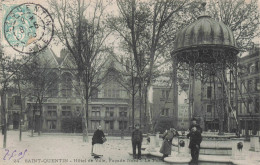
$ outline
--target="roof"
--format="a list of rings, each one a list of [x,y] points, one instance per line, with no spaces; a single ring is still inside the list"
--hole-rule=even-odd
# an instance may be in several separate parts
[[[218,22],[213,19],[209,16],[205,15],[198,17],[198,19],[194,22],[184,28],[179,32],[177,34],[176,38],[175,47],[174,47],[176,51],[179,50],[185,49],[189,47],[191,47],[203,45],[213,45],[233,47],[236,48],[236,42],[233,33],[230,28],[223,23],[222,22]]]

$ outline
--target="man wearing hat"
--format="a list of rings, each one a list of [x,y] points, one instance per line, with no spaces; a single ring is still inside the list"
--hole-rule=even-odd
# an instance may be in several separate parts
[[[141,159],[141,147],[143,138],[142,133],[140,129],[140,128],[139,124],[137,124],[135,125],[135,129],[132,133],[132,139],[131,137],[132,142],[133,154],[133,158],[136,159],[136,158]],[[138,157],[136,157],[136,147],[138,147]]]
[[[190,138],[189,148],[191,149],[191,155],[192,159],[190,163],[190,165],[196,165],[198,164],[198,160],[200,148],[200,145],[202,141],[201,131],[196,128],[198,127],[194,126],[193,126],[189,134],[187,134],[187,138]]]
[[[202,133],[202,129],[199,124],[198,124],[196,119],[194,118],[192,118],[190,127],[189,128],[190,133],[193,127],[196,127],[197,130],[201,132],[199,133]]]

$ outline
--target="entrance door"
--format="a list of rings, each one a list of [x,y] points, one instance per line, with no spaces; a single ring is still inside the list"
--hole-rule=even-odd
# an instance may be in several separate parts
[[[19,114],[17,113],[13,113],[13,129],[18,129],[19,127]]]

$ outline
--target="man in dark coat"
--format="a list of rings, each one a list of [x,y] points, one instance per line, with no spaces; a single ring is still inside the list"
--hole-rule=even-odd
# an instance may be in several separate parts
[[[192,122],[189,128],[189,131],[191,131],[191,129],[195,126],[196,127],[199,132],[200,130],[200,133],[202,133],[202,129],[198,123],[197,125],[197,121],[194,117],[191,121]]]
[[[191,149],[191,153],[192,161],[189,163],[192,165],[194,165],[198,163],[198,159],[199,155],[200,144],[202,140],[202,138],[200,130],[197,130],[197,128],[195,125],[191,130],[191,132],[186,136],[189,138],[190,138],[189,148]]]
[[[136,147],[138,147],[138,156],[137,158],[140,159],[141,159],[141,147],[143,138],[142,133],[139,128],[140,128],[138,124],[137,126],[136,124],[135,129],[132,133],[132,139],[131,137],[132,142],[133,154],[133,158],[136,159],[136,151]]]

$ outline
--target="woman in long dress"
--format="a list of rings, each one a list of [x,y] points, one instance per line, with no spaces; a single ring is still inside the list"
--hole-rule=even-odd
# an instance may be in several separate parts
[[[171,155],[171,151],[172,141],[174,136],[178,136],[178,132],[173,128],[170,128],[169,132],[167,129],[164,133],[162,137],[163,138],[163,142],[161,147],[160,149],[160,153],[164,154],[163,155],[162,160],[169,155]]]
[[[101,129],[103,128],[100,126],[98,126],[96,131],[95,131],[93,136],[92,139],[92,153],[91,151],[92,156],[97,157],[103,156],[103,152],[104,150],[103,145],[104,141],[103,140],[105,137],[104,133]]]

